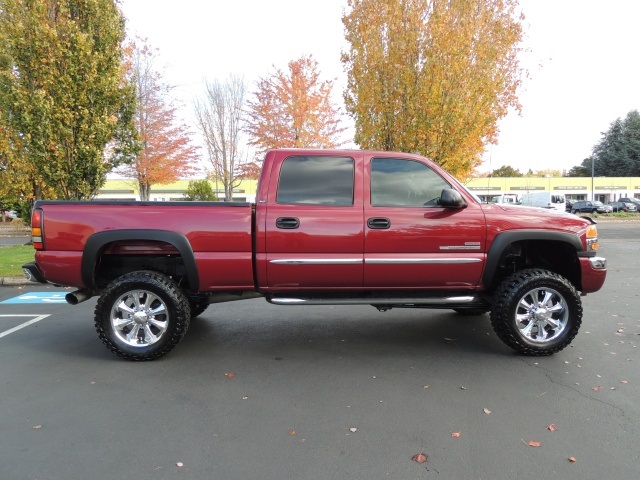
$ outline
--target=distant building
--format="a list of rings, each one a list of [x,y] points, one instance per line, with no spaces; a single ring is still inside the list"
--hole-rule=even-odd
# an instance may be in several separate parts
[[[487,201],[496,196],[515,193],[520,198],[523,194],[538,191],[552,191],[563,194],[569,200],[592,200],[592,177],[486,177],[472,179],[466,183],[467,188],[482,199]],[[624,197],[633,197],[640,198],[640,177],[594,177],[593,182],[593,194],[596,200],[606,203]],[[140,200],[136,182],[129,180],[108,180],[95,199],[131,201]],[[150,201],[171,201],[182,200],[190,180],[182,180],[166,185],[152,185]],[[255,202],[257,180],[244,180],[233,192],[233,201],[244,202]],[[224,191],[220,183],[216,186],[216,181],[210,181],[214,191],[221,200],[224,196]]]
[[[466,183],[467,188],[482,199],[487,200],[500,194],[513,193],[523,194],[538,191],[552,191],[563,194],[570,200],[592,200],[592,194],[596,200],[606,203],[624,197],[635,197],[640,198],[640,177],[594,177],[593,182],[593,193],[592,189],[592,177],[487,177],[485,178],[475,178]]]
[[[99,200],[140,201],[140,197],[137,182],[125,179],[114,179],[106,181],[105,185],[99,191],[95,198]],[[174,183],[163,185],[151,185],[150,201],[182,201],[190,180],[180,180]],[[257,185],[257,181],[253,180],[243,179],[241,183],[233,192],[233,201],[238,202],[254,202]],[[224,190],[222,184],[209,180],[214,192],[220,200],[224,200]]]

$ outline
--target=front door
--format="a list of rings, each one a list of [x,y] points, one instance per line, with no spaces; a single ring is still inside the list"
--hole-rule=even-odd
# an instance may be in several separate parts
[[[364,283],[365,287],[380,288],[391,286],[404,289],[441,288],[458,288],[462,290],[473,288],[479,282],[483,267],[485,255],[486,229],[484,214],[478,204],[469,202],[467,207],[459,209],[443,208],[437,204],[443,188],[452,188],[451,184],[427,164],[417,159],[377,157],[365,158],[365,252]]]

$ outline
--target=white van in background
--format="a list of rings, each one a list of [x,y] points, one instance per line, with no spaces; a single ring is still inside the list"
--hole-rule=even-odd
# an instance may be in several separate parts
[[[566,200],[564,195],[555,192],[545,191],[535,192],[527,193],[522,196],[522,205],[527,206],[538,207],[550,209],[554,209],[560,211],[565,212],[566,208]]]

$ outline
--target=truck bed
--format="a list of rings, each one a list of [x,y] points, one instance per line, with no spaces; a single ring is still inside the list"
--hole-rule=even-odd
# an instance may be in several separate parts
[[[70,286],[91,288],[87,281],[88,272],[82,272],[83,248],[100,236],[99,249],[112,255],[133,255],[152,252],[158,255],[177,255],[176,246],[168,242],[163,232],[186,239],[186,248],[191,250],[198,268],[198,291],[208,291],[231,287],[240,289],[253,288],[252,245],[252,205],[248,203],[208,202],[71,202],[43,201],[36,204],[36,208],[42,209],[44,218],[45,249],[36,253],[37,262],[46,278],[51,282]],[[127,240],[123,240],[115,232],[127,232]],[[136,240],[136,231],[140,231],[140,238]],[[114,232],[113,238],[109,239],[109,232]]]

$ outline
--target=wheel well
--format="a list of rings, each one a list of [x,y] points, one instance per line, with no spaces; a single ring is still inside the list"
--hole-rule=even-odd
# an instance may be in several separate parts
[[[115,279],[127,273],[143,270],[152,271],[166,275],[172,278],[185,290],[191,290],[188,272],[183,258],[178,250],[170,243],[158,241],[114,241],[104,245],[96,255],[94,277],[95,287],[100,290],[104,288]]]
[[[491,290],[495,289],[506,277],[517,271],[527,268],[542,268],[556,273],[568,279],[577,290],[581,290],[581,280],[579,260],[574,246],[565,242],[554,240],[524,240],[511,243],[503,250],[490,286]]]

